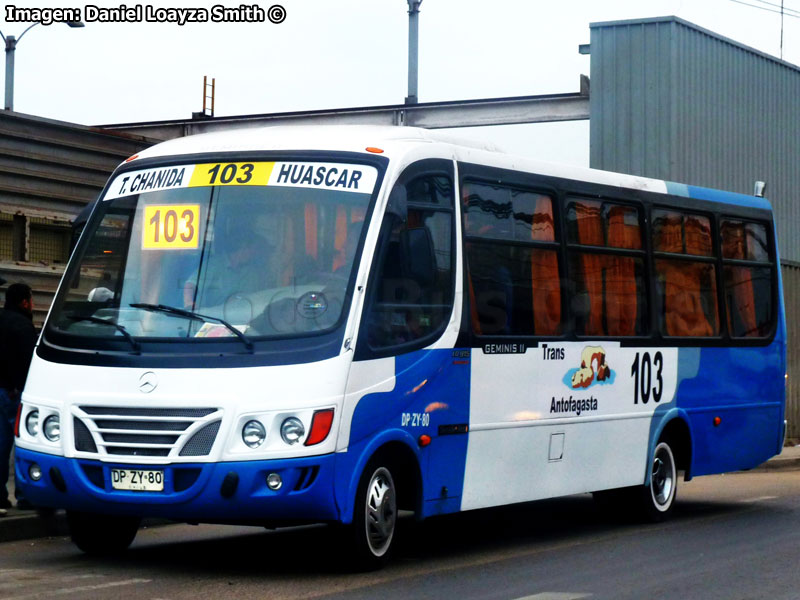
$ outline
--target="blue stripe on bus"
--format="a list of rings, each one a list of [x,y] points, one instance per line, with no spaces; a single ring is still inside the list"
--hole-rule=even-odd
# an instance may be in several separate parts
[[[772,207],[767,199],[750,195],[678,183],[665,181],[668,193],[673,195],[701,200],[711,201],[730,205],[762,209],[771,211]]]
[[[784,417],[784,403],[779,400],[765,403],[764,398],[783,399],[784,389],[781,354],[783,343],[780,337],[766,347],[679,348],[678,384],[674,401],[659,407],[654,414],[651,430],[650,454],[667,424],[675,418],[683,419],[687,423],[691,438],[691,463],[689,471],[691,477],[755,467],[774,455],[780,444],[781,425]],[[717,416],[721,420],[718,426],[713,425]],[[710,403],[709,394],[719,400]]]
[[[115,464],[93,460],[74,459],[17,448],[15,455],[17,485],[34,505],[108,514],[163,517],[179,520],[210,522],[242,521],[261,522],[272,520],[307,520],[312,522],[338,519],[338,510],[332,493],[336,456],[332,454],[311,457],[253,461],[156,465]],[[164,471],[164,492],[123,491],[111,489],[110,468],[157,470]],[[232,496],[224,497],[221,493],[222,483],[231,472],[237,475],[238,483]],[[268,489],[265,476],[274,471],[283,477],[283,486],[278,490]],[[52,479],[53,468],[61,472],[68,493],[58,491]],[[43,475],[39,481],[32,481],[28,475],[32,464],[38,464]],[[193,472],[184,487],[178,484],[182,474]]]

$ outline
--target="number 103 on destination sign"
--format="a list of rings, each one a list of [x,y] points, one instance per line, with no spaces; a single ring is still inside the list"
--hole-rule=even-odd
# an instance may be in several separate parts
[[[199,232],[198,227],[200,219],[200,205],[152,205],[145,208],[142,248],[147,249],[193,249],[198,247]]]

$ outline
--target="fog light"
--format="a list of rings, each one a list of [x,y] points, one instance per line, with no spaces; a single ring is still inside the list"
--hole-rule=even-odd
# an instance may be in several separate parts
[[[264,441],[266,437],[266,431],[262,423],[256,420],[250,420],[244,426],[242,432],[242,438],[244,443],[251,448],[255,448],[261,445]]]
[[[26,429],[29,434],[33,437],[37,436],[39,432],[39,410],[32,410],[27,416],[25,422]]]
[[[29,474],[30,478],[34,481],[38,481],[42,478],[42,473],[41,469],[39,465],[33,462],[29,468]]]
[[[46,439],[52,442],[56,442],[60,440],[60,419],[58,415],[49,415],[44,422],[43,431]]]
[[[299,442],[306,432],[301,421],[298,418],[290,417],[283,421],[281,428],[281,436],[285,443],[291,445]]]
[[[282,485],[282,480],[281,476],[277,473],[271,473],[267,475],[266,480],[268,486],[271,490],[276,491],[280,489]]]

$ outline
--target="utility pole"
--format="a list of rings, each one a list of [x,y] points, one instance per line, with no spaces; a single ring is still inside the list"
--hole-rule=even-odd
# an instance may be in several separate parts
[[[409,18],[408,59],[408,95],[405,100],[405,104],[418,104],[418,55],[419,21],[419,11],[422,0],[407,0],[409,8],[408,12]]]
[[[18,38],[12,35],[4,36],[0,30],[0,36],[5,44],[5,91],[4,110],[13,110],[14,84],[14,75],[15,51],[18,43],[29,30],[40,23],[36,22],[26,28]],[[79,28],[84,27],[83,21],[65,21],[63,22],[71,28]]]
[[[5,91],[4,110],[13,110],[14,80],[14,67],[15,63],[14,56],[17,40],[15,36],[10,35],[5,37]]]

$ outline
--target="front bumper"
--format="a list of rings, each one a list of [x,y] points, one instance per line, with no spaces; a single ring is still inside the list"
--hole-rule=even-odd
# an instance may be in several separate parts
[[[334,493],[335,454],[303,458],[257,461],[153,465],[137,465],[68,458],[17,448],[15,453],[16,483],[26,498],[37,506],[110,514],[161,517],[181,521],[231,523],[251,522],[262,523],[334,521],[340,519]],[[138,492],[113,490],[109,471],[113,468],[152,470],[161,468],[164,472],[164,492]],[[273,491],[266,486],[266,476],[271,473],[279,473],[284,483],[279,490]],[[43,475],[39,481],[33,481],[28,474],[33,462],[40,466]]]

